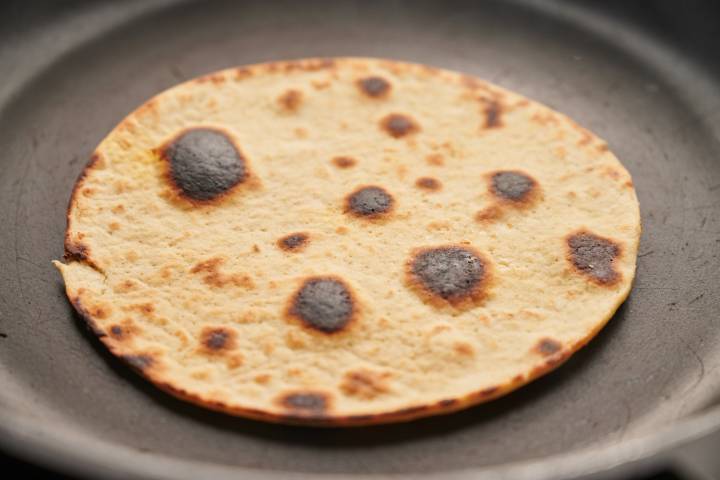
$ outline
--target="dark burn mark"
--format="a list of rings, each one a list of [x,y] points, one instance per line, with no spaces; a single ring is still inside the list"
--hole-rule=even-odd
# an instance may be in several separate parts
[[[444,399],[439,402],[438,405],[443,408],[448,408],[453,406],[459,403],[457,399]]]
[[[558,341],[549,338],[545,338],[540,340],[535,348],[536,352],[540,353],[541,355],[546,356],[552,355],[556,353],[561,350],[562,346]]]
[[[488,272],[488,266],[485,260],[476,252],[469,248],[460,246],[442,246],[422,249],[414,255],[408,263],[408,279],[411,286],[419,287],[421,297],[426,297],[434,303],[448,303],[454,306],[458,306],[470,300],[478,301],[483,298],[483,288],[487,282]]]
[[[362,92],[373,98],[381,98],[385,97],[389,94],[391,87],[390,83],[383,78],[378,76],[370,76],[372,77],[367,77],[358,81],[358,85]]]
[[[359,217],[370,218],[377,218],[386,214],[391,210],[394,204],[394,198],[384,189],[377,186],[365,186],[358,189],[346,197],[346,201],[345,212]]]
[[[327,394],[318,392],[299,392],[286,394],[280,398],[279,402],[282,406],[296,414],[307,415],[311,415],[315,416],[324,414],[329,409],[329,398]]]
[[[566,240],[568,248],[568,259],[578,272],[584,274],[597,284],[608,286],[615,284],[620,280],[621,275],[614,267],[615,260],[619,257],[621,250],[619,244],[609,239],[604,238],[587,231],[581,231],[568,236]]]
[[[436,179],[431,177],[422,177],[417,179],[416,186],[425,190],[434,191],[439,190],[442,186],[440,182]]]
[[[333,162],[336,167],[343,169],[347,169],[355,166],[357,162],[354,158],[345,156],[339,156],[333,158]]]
[[[216,353],[225,350],[229,350],[235,348],[236,338],[235,332],[223,327],[206,327],[201,333],[200,341],[206,352]]]
[[[334,277],[312,277],[304,281],[303,285],[294,295],[291,301],[289,312],[290,316],[297,318],[306,326],[318,331],[329,334],[336,333],[346,328],[353,318],[357,310],[356,303],[348,286],[341,279]]]
[[[535,180],[527,174],[517,171],[502,171],[492,174],[491,179],[490,192],[495,196],[501,199],[515,203],[521,203],[529,200],[537,184]]]
[[[485,115],[485,119],[484,128],[488,129],[493,128],[497,128],[502,126],[501,113],[502,115],[502,107],[499,102],[495,100],[487,101],[484,111]]]
[[[169,163],[169,177],[172,183],[179,189],[181,194],[191,200],[200,201],[209,201],[221,196],[246,179],[247,175],[246,161],[229,136],[218,130],[207,128],[196,128],[187,130],[161,149],[160,153]]]
[[[290,251],[295,252],[302,250],[306,246],[309,239],[309,235],[303,232],[293,233],[281,238],[278,242],[278,246],[282,249],[286,251]]]
[[[124,333],[122,327],[118,325],[113,325],[110,330],[111,336],[112,336],[117,339],[119,339],[123,337]]]
[[[154,364],[154,360],[152,356],[145,354],[141,354],[137,355],[122,355],[120,358],[130,365],[132,367],[138,370],[143,370],[150,367]]]
[[[394,138],[399,138],[415,133],[420,130],[418,124],[409,117],[402,114],[393,113],[388,115],[381,120],[381,128]]]

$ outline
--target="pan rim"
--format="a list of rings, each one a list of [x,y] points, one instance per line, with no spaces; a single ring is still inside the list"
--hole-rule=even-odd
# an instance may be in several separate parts
[[[282,479],[289,478],[308,480],[316,478],[365,480],[404,476],[396,474],[353,474],[330,472],[290,472],[283,470],[265,470],[200,461],[192,461],[166,455],[132,449],[126,446],[96,440],[81,433],[81,439],[85,444],[80,449],[76,439],[70,441],[56,429],[39,425],[26,417],[0,414],[0,450],[43,466],[90,478],[113,479],[155,479],[159,480],[208,478],[219,479],[237,478],[240,473],[246,478]],[[670,450],[692,442],[720,429],[720,404],[703,413],[692,415],[660,429],[626,439],[529,460],[448,471],[413,473],[412,476],[427,479],[471,479],[482,473],[485,478],[528,480],[559,480],[592,476],[621,467],[629,468],[660,461]]]

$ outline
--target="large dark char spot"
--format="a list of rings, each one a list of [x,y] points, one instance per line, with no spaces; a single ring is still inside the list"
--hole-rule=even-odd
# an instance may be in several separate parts
[[[236,185],[244,181],[247,175],[245,160],[228,136],[217,130],[206,128],[195,128],[185,132],[165,147],[161,154],[170,162],[170,177],[173,183],[181,190],[182,194],[193,200],[204,201],[211,200],[223,194]]]
[[[287,394],[280,398],[280,402],[284,407],[297,413],[317,415],[325,413],[328,408],[328,399],[326,395],[321,393],[304,392],[302,393],[293,393]]]
[[[394,202],[393,198],[387,191],[380,187],[374,186],[367,186],[359,189],[348,196],[346,202],[346,212],[351,213],[358,216],[371,218],[380,216],[390,211]]]
[[[502,199],[517,202],[522,202],[528,199],[536,185],[536,181],[532,178],[524,173],[513,171],[501,171],[492,175],[491,186],[491,192],[496,196]]]
[[[384,97],[389,93],[391,86],[389,82],[383,78],[378,76],[372,76],[361,79],[357,82],[362,92],[371,97],[376,98],[380,98]]]
[[[424,288],[433,294],[451,303],[455,303],[473,295],[481,284],[486,274],[486,267],[482,259],[469,249],[457,246],[447,246],[427,249],[416,255],[411,264],[411,272]]]
[[[620,273],[614,269],[614,262],[620,253],[620,247],[617,243],[589,232],[583,231],[570,235],[567,239],[567,244],[569,248],[569,258],[574,267],[580,272],[588,276],[596,282],[602,285],[610,285],[616,283],[620,278]]]
[[[388,115],[381,120],[381,127],[390,135],[395,138],[400,138],[418,131],[419,129],[418,125],[409,117],[405,115],[393,113]]]
[[[342,330],[349,324],[353,317],[356,307],[351,293],[347,286],[341,280],[330,277],[315,277],[307,280],[295,295],[292,301],[290,313],[300,319],[305,325],[325,333],[331,334]]]
[[[281,249],[288,251],[298,251],[302,249],[306,244],[308,240],[309,236],[305,233],[299,232],[301,233],[294,233],[281,238],[278,243]]]

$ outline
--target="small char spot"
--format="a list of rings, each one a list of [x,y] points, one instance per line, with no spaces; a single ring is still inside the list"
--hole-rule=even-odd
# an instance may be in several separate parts
[[[555,340],[548,338],[546,338],[539,341],[535,349],[539,353],[544,356],[548,356],[556,353],[561,350],[562,346],[560,343]]]
[[[429,177],[422,177],[417,179],[416,186],[425,190],[434,191],[438,190],[442,187],[441,183],[437,179]]]
[[[307,244],[309,237],[309,235],[303,232],[293,233],[281,238],[278,242],[278,246],[283,250],[288,251],[297,252],[303,249]]]
[[[357,162],[354,158],[345,156],[337,156],[339,157],[334,157],[332,161],[336,167],[343,169],[347,169],[355,166]]]
[[[409,117],[402,114],[393,113],[388,115],[381,120],[381,128],[394,138],[400,138],[415,133],[420,130],[418,124]]]
[[[245,180],[247,176],[246,161],[231,139],[224,133],[218,130],[207,128],[195,128],[187,130],[160,150],[161,155],[169,162],[169,178],[173,185],[180,190],[181,194],[191,200],[200,201],[208,201],[217,198]]]
[[[469,300],[480,301],[483,296],[483,288],[487,282],[487,264],[478,253],[469,248],[460,246],[444,246],[422,249],[413,256],[408,264],[408,278],[410,285],[420,287],[421,296],[426,297],[433,301],[445,302],[457,306]]]
[[[300,320],[308,327],[324,333],[331,334],[341,331],[352,321],[357,309],[353,296],[349,288],[342,280],[332,277],[312,277],[304,281],[303,285],[294,295],[291,301],[289,312],[290,315]]]
[[[373,98],[381,98],[385,97],[389,94],[391,87],[390,83],[383,78],[378,76],[371,76],[358,81],[358,85],[363,93]]]
[[[377,186],[366,186],[358,189],[349,195],[346,199],[346,203],[345,212],[359,217],[370,218],[377,218],[387,214],[392,208],[394,204],[394,198],[384,189]]]
[[[112,336],[117,338],[121,338],[123,335],[123,329],[119,325],[115,325],[111,327],[110,331]]]
[[[366,400],[370,400],[390,391],[389,387],[386,380],[390,375],[386,372],[381,373],[368,370],[359,370],[346,373],[340,387],[344,394],[351,397],[356,397]]]
[[[143,370],[150,367],[154,364],[154,360],[152,356],[144,354],[138,355],[123,355],[121,358],[132,367],[139,370]]]
[[[223,288],[231,284],[245,289],[252,289],[256,287],[251,277],[243,274],[225,274],[220,271],[220,266],[225,263],[225,259],[221,257],[214,257],[198,263],[191,268],[190,273],[201,275],[203,282],[212,287],[219,288]]]
[[[567,243],[569,251],[569,260],[577,271],[585,275],[598,284],[608,286],[615,284],[620,280],[621,274],[615,270],[615,259],[620,255],[621,249],[617,243],[609,239],[601,237],[586,231],[581,231],[567,237]]]
[[[450,407],[458,403],[458,399],[444,399],[439,402],[439,406],[446,408]]]
[[[229,350],[235,348],[236,338],[235,332],[225,327],[205,327],[201,333],[201,343],[206,352],[216,353],[225,350]]]
[[[501,113],[502,115],[502,108],[500,104],[496,100],[492,100],[487,103],[484,110],[485,116],[485,121],[484,128],[488,129],[491,128],[497,128],[502,126]]]
[[[278,102],[281,107],[285,110],[290,112],[294,112],[298,109],[302,102],[302,92],[294,89],[290,89],[284,93],[278,98]]]
[[[491,193],[500,199],[518,203],[527,201],[530,197],[537,184],[533,178],[526,174],[516,171],[503,171],[492,174],[490,189]]]
[[[281,397],[279,403],[287,409],[296,413],[312,415],[319,415],[323,414],[327,411],[329,402],[327,394],[316,392],[301,392],[287,394]]]

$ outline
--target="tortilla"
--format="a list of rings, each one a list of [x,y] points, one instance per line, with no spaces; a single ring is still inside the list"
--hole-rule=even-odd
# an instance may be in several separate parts
[[[502,396],[559,366],[603,327],[631,290],[640,233],[639,208],[631,177],[602,140],[563,115],[517,94],[472,77],[426,66],[374,59],[346,58],[277,62],[225,70],[190,81],[159,94],[127,117],[101,142],[75,186],[69,206],[64,263],[57,262],[71,303],[109,350],[163,390],[204,407],[259,420],[316,425],[362,425],[405,420],[454,411]]]

